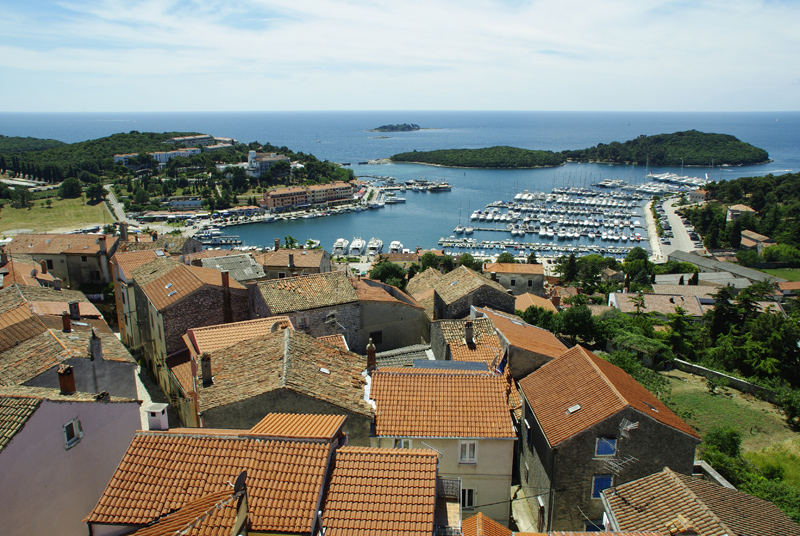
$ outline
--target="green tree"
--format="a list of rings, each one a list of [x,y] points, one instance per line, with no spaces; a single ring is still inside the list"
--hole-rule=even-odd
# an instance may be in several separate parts
[[[528,254],[527,259],[527,263],[530,264],[539,264],[537,260],[537,259],[535,251],[532,251]]]
[[[369,273],[369,277],[391,285],[404,290],[405,286],[405,280],[407,273],[400,265],[390,262],[385,257],[381,257],[378,263],[374,264]]]
[[[294,249],[298,248],[300,244],[299,243],[295,238],[289,235],[287,235],[284,239],[284,248],[289,249]]]
[[[424,271],[429,268],[433,268],[438,270],[441,262],[438,256],[432,252],[428,251],[421,257],[420,262],[420,271]]]
[[[496,262],[499,263],[512,263],[510,264],[516,263],[516,260],[512,254],[508,252],[502,252],[497,258]]]
[[[105,190],[101,183],[91,183],[86,188],[86,194],[89,199],[95,202],[100,202],[104,199],[105,195]]]
[[[59,189],[59,196],[64,199],[70,199],[79,198],[82,193],[82,186],[80,181],[77,178],[71,177],[64,180],[61,185]]]
[[[560,312],[558,316],[558,321],[557,328],[559,333],[570,338],[571,345],[576,345],[579,335],[585,343],[593,340],[595,331],[591,311],[587,305],[575,305]]]

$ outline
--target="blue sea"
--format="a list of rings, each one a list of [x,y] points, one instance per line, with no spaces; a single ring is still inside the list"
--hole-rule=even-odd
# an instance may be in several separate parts
[[[452,192],[438,194],[405,192],[406,204],[388,205],[382,209],[315,219],[228,227],[227,234],[238,235],[248,245],[270,245],[274,239],[290,235],[299,240],[319,239],[329,251],[337,237],[380,237],[387,248],[392,239],[401,241],[407,248],[434,247],[441,236],[450,236],[458,222],[467,223],[471,212],[497,200],[510,200],[518,191],[548,191],[557,186],[587,186],[605,179],[621,179],[640,184],[648,171],[681,173],[680,168],[652,168],[647,170],[642,166],[571,164],[555,168],[528,170],[468,170],[407,164],[357,165],[362,162],[413,150],[487,147],[501,145],[547,150],[577,149],[648,135],[688,130],[729,134],[768,151],[772,164],[735,168],[685,168],[683,174],[720,180],[800,171],[800,112],[739,113],[649,112],[492,112],[374,111],[350,112],[46,113],[0,113],[0,135],[59,139],[68,143],[103,137],[120,132],[198,132],[250,142],[267,143],[313,154],[323,160],[350,164],[357,176],[390,176],[405,180],[412,179],[447,180],[452,186]],[[367,131],[384,124],[417,123],[423,131],[381,134]],[[478,240],[498,240],[511,237],[505,233],[477,232],[472,236]]]

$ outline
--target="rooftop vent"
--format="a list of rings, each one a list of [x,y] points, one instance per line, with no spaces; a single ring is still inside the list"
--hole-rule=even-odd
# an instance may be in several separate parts
[[[581,409],[581,405],[580,404],[576,404],[567,408],[567,414],[570,415],[575,413],[576,412]]]
[[[174,290],[169,293],[168,292],[168,297],[170,297],[176,294],[177,294],[177,290]]]
[[[322,367],[320,367],[319,371],[324,374],[329,375],[331,373],[329,369]]]

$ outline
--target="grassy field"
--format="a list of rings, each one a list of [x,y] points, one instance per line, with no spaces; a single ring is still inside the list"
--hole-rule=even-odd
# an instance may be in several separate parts
[[[92,225],[101,225],[111,223],[115,221],[108,211],[105,202],[93,205],[83,204],[83,199],[54,199],[51,208],[42,207],[40,201],[35,201],[29,209],[19,209],[6,205],[0,211],[0,235],[6,236],[9,231],[24,229],[36,232],[42,232],[56,230],[60,232],[66,230],[78,229]]]
[[[707,390],[705,378],[675,370],[667,374],[672,390],[674,403],[681,409],[690,411],[693,415],[685,420],[703,437],[713,426],[732,427],[740,431],[742,438],[742,451],[745,458],[756,466],[763,467],[768,464],[779,465],[784,468],[786,481],[800,487],[800,433],[787,425],[784,417],[778,408],[753,396],[741,393],[733,389],[722,389],[720,394],[711,395]]]
[[[796,268],[788,268],[784,269],[765,269],[759,270],[773,276],[785,279],[789,281],[800,281],[800,269]]]

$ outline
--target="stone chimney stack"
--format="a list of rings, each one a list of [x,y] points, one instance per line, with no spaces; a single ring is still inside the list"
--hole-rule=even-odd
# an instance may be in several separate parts
[[[210,387],[213,383],[211,367],[211,359],[210,355],[206,351],[200,356],[201,362],[201,369],[202,381],[203,387]]]
[[[288,256],[288,267],[290,268],[294,268],[295,266],[294,260],[294,256],[291,252]]]
[[[474,334],[473,321],[469,320],[465,322],[465,327],[464,338],[467,345],[474,345]]]
[[[274,251],[277,251],[279,248],[280,250],[280,240],[279,238],[275,238],[274,241]]]
[[[72,394],[76,392],[76,386],[73,371],[73,367],[69,365],[60,364],[57,373],[58,373],[59,383],[61,394],[66,395]]]
[[[561,299],[560,296],[554,295],[553,297],[552,295],[551,302],[557,308],[559,308]]]
[[[371,337],[366,348],[367,356],[367,371],[370,373],[377,369],[376,349],[373,342]]]
[[[127,222],[121,222],[119,225],[120,241],[127,242],[128,240],[128,226]]]
[[[222,306],[223,318],[223,323],[229,323],[233,322],[232,298],[230,284],[230,276],[229,271],[222,271],[221,274],[222,280],[223,302]]]
[[[151,238],[153,242],[157,241],[158,237],[158,235],[157,231],[153,231],[151,234]]]
[[[94,328],[92,328],[92,335],[90,339],[89,350],[91,360],[103,360],[102,341],[97,334]]]
[[[135,236],[135,242],[138,243],[139,241],[139,234],[137,233],[133,236]]]
[[[61,289],[62,282],[60,278],[54,278],[53,281],[53,286],[54,290],[56,290],[60,291]]]
[[[73,300],[68,303],[69,309],[69,315],[72,320],[80,320],[80,311],[79,302]]]
[[[107,248],[106,243],[107,238],[106,235],[102,235],[98,238],[99,252],[102,254],[107,252]]]
[[[67,333],[71,332],[71,326],[70,315],[68,311],[63,311],[61,317],[62,315],[62,328],[65,333]]]
[[[48,274],[47,273],[47,265],[46,260],[42,259],[43,260],[40,260],[41,273],[44,275]]]

